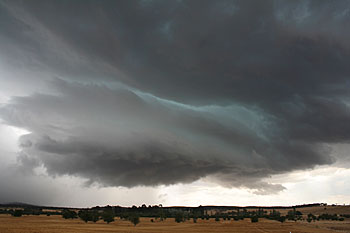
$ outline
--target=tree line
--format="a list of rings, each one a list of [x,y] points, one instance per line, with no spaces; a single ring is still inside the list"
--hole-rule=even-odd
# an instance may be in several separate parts
[[[342,221],[346,218],[350,218],[349,214],[340,216],[336,214],[332,215],[328,214],[322,214],[318,216],[311,214],[309,214],[305,220],[302,213],[294,208],[285,215],[281,215],[281,213],[275,209],[258,207],[255,211],[248,208],[241,207],[234,210],[222,212],[218,211],[213,215],[209,215],[206,207],[164,207],[161,205],[149,206],[143,205],[138,207],[134,206],[130,207],[110,206],[101,207],[97,206],[89,209],[73,209],[65,208],[60,210],[58,209],[52,210],[48,212],[41,208],[34,208],[28,207],[21,209],[0,209],[0,213],[10,214],[15,217],[19,217],[23,215],[38,215],[42,214],[49,215],[62,215],[63,218],[68,219],[80,219],[85,222],[95,222],[102,220],[107,223],[113,222],[116,217],[131,222],[136,226],[140,221],[140,217],[151,217],[151,222],[158,221],[162,221],[168,218],[172,218],[178,223],[192,220],[195,224],[198,219],[206,220],[213,219],[216,221],[228,221],[232,220],[237,221],[247,218],[251,219],[251,222],[258,222],[260,218],[264,218],[278,221],[282,223],[287,220],[296,221],[303,221],[332,220]]]

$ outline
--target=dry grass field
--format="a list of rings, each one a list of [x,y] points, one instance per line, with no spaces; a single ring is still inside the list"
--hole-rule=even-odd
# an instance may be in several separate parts
[[[303,215],[307,215],[307,214],[311,213],[315,215],[318,215],[326,213],[331,214],[350,214],[350,205],[343,205],[345,206],[340,205],[334,206],[328,205],[326,206],[318,206],[308,207],[296,208],[296,211],[299,211],[303,213]],[[290,208],[280,209],[275,209],[283,215],[286,215],[289,211],[294,209],[291,206]],[[215,210],[208,211],[208,214],[213,215],[219,211]],[[247,208],[248,211],[258,211],[258,209],[256,208]],[[271,210],[272,209],[267,209],[263,207],[260,208],[262,208],[266,211],[270,212]],[[227,211],[223,211],[223,213],[231,212],[233,210],[229,210]]]
[[[350,214],[350,207],[349,205],[343,206],[337,205],[339,206],[332,206],[329,205],[325,206],[307,207],[301,208],[299,208],[295,209],[298,210],[302,212],[304,214],[313,213],[311,214],[317,215],[325,213],[332,214]],[[284,214],[284,212],[280,210],[281,214]]]
[[[198,232],[222,232],[220,233],[231,232],[256,233],[260,232],[289,233],[314,233],[343,232],[350,232],[350,221],[348,220],[341,222],[324,221],[308,223],[304,222],[288,222],[282,223],[264,219],[260,219],[258,223],[251,223],[249,219],[241,221],[221,221],[216,223],[214,219],[206,220],[199,219],[197,223],[190,221],[183,223],[176,223],[173,218],[162,222],[151,222],[149,218],[141,218],[141,222],[135,227],[129,222],[116,219],[116,221],[109,224],[100,221],[96,223],[85,223],[79,219],[71,220],[66,220],[59,216],[25,216],[18,218],[7,215],[0,215],[0,233],[74,233],[107,232],[126,232],[124,233],[139,232],[157,233],[164,232],[179,232],[183,233],[187,232],[191,233]]]

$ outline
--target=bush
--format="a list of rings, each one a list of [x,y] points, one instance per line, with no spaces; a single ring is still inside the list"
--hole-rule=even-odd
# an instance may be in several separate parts
[[[96,222],[100,219],[99,217],[99,213],[98,212],[94,210],[95,211],[93,211],[89,214],[91,214],[91,221]]]
[[[320,218],[318,219],[325,220],[339,220],[339,218],[337,214],[333,214],[333,215],[325,213],[326,214],[322,214],[318,216]]]
[[[217,215],[215,218],[215,221],[220,221],[220,219]]]
[[[102,215],[102,217],[103,221],[105,221],[108,225],[109,223],[114,221],[114,215],[113,211],[109,210],[108,211],[104,211]]]
[[[308,214],[308,218],[310,218],[315,221],[317,218],[316,216],[310,213]]]
[[[259,220],[258,216],[252,216],[251,218],[251,222],[258,222]]]
[[[295,214],[295,215],[302,216],[302,213],[300,211],[296,211]]]
[[[12,216],[17,217],[21,217],[23,213],[23,211],[21,210],[17,210],[19,209],[15,210],[12,214]]]
[[[90,212],[86,210],[80,210],[78,214],[79,218],[83,220],[83,221],[87,223],[88,221],[92,221],[92,216]]]
[[[128,218],[128,220],[134,224],[135,227],[140,221],[139,216],[140,215],[138,215],[135,213],[131,214],[130,214]]]
[[[296,214],[294,210],[290,210],[292,211],[288,211],[288,212],[287,216],[286,216],[288,220],[295,220],[296,216]]]
[[[120,219],[123,220],[128,220],[128,214],[126,213],[121,213],[120,215]]]
[[[75,211],[67,210],[63,210],[62,215],[63,218],[68,219],[72,219],[77,218],[77,213]]]
[[[280,216],[278,219],[278,221],[282,222],[281,223],[285,222],[286,218],[286,216]]]
[[[178,224],[179,223],[184,221],[184,216],[182,212],[177,212],[175,216],[175,220]]]

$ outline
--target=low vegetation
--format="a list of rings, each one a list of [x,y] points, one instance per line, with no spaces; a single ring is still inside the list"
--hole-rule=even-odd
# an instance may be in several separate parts
[[[257,223],[261,219],[267,219],[277,221],[283,224],[286,221],[299,221],[312,222],[325,220],[338,221],[343,221],[347,218],[350,218],[350,214],[336,214],[325,213],[315,214],[311,213],[307,214],[303,214],[300,210],[296,210],[296,206],[283,213],[275,209],[284,210],[281,208],[258,207],[254,209],[242,207],[234,207],[228,210],[223,207],[222,210],[218,207],[164,207],[161,205],[149,206],[143,205],[139,207],[134,206],[130,208],[115,206],[95,207],[87,209],[72,209],[68,208],[58,209],[46,209],[38,207],[33,207],[27,206],[23,208],[1,208],[0,213],[6,214],[10,214],[15,217],[20,217],[24,215],[61,215],[63,219],[79,219],[87,223],[91,222],[95,223],[101,220],[108,224],[115,221],[115,218],[125,221],[129,221],[136,227],[140,222],[140,217],[149,217],[151,222],[161,222],[168,218],[173,218],[176,223],[188,222],[191,218],[193,223],[197,223],[197,220],[208,221],[212,218],[214,222],[229,221],[239,221],[250,218],[250,222]],[[326,206],[323,211],[327,211]]]

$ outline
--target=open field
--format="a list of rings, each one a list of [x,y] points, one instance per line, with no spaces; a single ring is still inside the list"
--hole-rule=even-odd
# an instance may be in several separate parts
[[[258,223],[251,223],[249,218],[242,221],[221,221],[216,223],[214,219],[206,220],[199,219],[197,223],[190,221],[183,223],[177,223],[172,219],[168,219],[162,222],[150,222],[150,218],[141,218],[141,222],[135,227],[129,222],[118,219],[114,222],[107,224],[101,221],[94,223],[85,223],[79,219],[71,220],[66,220],[59,216],[25,216],[18,218],[7,215],[0,215],[0,233],[59,233],[108,232],[125,232],[129,233],[134,232],[179,232],[183,233],[188,232],[241,232],[246,233],[269,232],[280,233],[284,232],[301,233],[311,233],[346,232],[350,232],[350,220],[342,222],[334,221],[324,221],[308,223],[304,222],[288,222],[282,223],[275,221],[260,218]]]
[[[296,210],[298,210],[304,214],[313,213],[311,214],[317,215],[325,213],[332,214],[350,214],[350,207],[349,205],[343,206],[340,205],[336,206],[326,205],[328,206],[316,206],[312,207],[296,208]],[[280,210],[281,214],[284,214],[283,210]]]
[[[310,213],[315,215],[326,214],[350,214],[350,205],[339,205],[335,206],[329,205],[325,205],[327,206],[322,206],[302,207],[296,207],[295,210],[300,212],[305,216]],[[289,211],[294,209],[292,207],[278,208],[276,208],[278,207],[274,208],[282,214],[282,215],[286,215]],[[215,215],[215,213],[220,213],[220,210],[219,210],[214,209],[207,212],[211,215]],[[256,208],[244,207],[249,211],[258,211],[258,208]],[[272,210],[270,206],[269,209],[262,207],[260,207],[268,212]],[[225,210],[227,211],[222,211],[222,213],[228,213],[232,211],[233,210]]]

